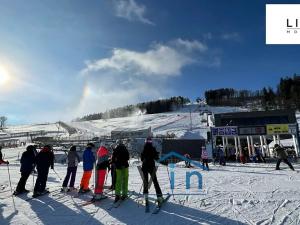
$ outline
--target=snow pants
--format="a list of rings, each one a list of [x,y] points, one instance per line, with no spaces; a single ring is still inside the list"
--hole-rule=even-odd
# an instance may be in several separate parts
[[[220,156],[219,163],[219,164],[225,166],[226,165],[226,161],[224,156],[222,156],[221,158]]]
[[[129,175],[128,168],[124,168],[122,169],[116,169],[116,182],[115,191],[116,195],[123,196],[127,196],[128,192],[128,179]]]
[[[162,197],[162,192],[159,185],[156,174],[156,168],[150,168],[142,167],[143,174],[144,178],[143,183],[144,190],[143,191],[144,194],[148,194],[148,184],[149,178],[148,180],[148,175],[149,173],[151,177],[154,185],[157,197]]]
[[[89,188],[89,182],[92,174],[92,170],[88,171],[84,171],[81,181],[80,188],[84,190],[90,189]]]
[[[97,170],[96,173],[95,189],[95,194],[102,194],[103,192],[104,185],[106,174],[106,169],[104,170]]]
[[[295,170],[294,169],[292,165],[288,160],[289,159],[278,159],[276,166],[276,169],[281,169],[279,168],[281,161],[282,161],[286,163],[290,168],[291,170]]]
[[[23,192],[25,190],[25,186],[29,176],[30,176],[31,172],[31,171],[29,172],[21,172],[21,177],[18,183],[16,190],[18,192]]]
[[[206,165],[206,167],[209,171],[208,160],[209,159],[202,159],[203,166],[203,170],[205,167]]]
[[[77,167],[68,167],[67,169],[67,173],[63,182],[63,186],[62,184],[63,187],[67,187],[69,182],[70,179],[70,181],[69,187],[74,187],[75,179],[76,177]],[[70,176],[71,177],[71,181],[70,178]]]
[[[242,164],[245,164],[246,163],[246,159],[244,155],[240,155],[240,160]]]
[[[34,189],[34,192],[41,192],[45,191],[46,185],[47,180],[49,171],[49,167],[47,168],[37,169],[38,174]]]

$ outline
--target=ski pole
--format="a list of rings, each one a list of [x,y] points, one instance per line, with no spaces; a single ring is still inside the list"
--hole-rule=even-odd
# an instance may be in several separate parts
[[[34,192],[35,181],[34,174],[35,169],[33,169],[32,172],[32,188]]]
[[[54,172],[59,179],[62,180],[62,179],[57,172],[53,169]]]
[[[9,177],[10,189],[11,189],[12,199],[14,207],[15,212],[16,210],[15,201],[14,200],[12,188],[11,179],[9,167],[9,164],[7,164],[8,173]]]
[[[171,179],[170,178],[168,165],[167,164],[167,168],[168,178],[171,185]],[[172,196],[174,201],[175,201],[174,192],[172,188],[171,187]]]

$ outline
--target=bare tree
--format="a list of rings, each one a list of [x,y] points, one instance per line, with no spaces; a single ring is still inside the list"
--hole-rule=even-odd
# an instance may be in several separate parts
[[[3,116],[0,116],[0,128],[2,131],[5,126],[6,120],[7,122],[7,117]]]

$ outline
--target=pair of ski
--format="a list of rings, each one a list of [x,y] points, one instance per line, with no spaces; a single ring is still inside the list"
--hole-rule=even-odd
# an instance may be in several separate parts
[[[133,197],[134,192],[132,192],[134,191],[130,192],[128,196],[124,199],[120,199],[119,201],[115,202],[109,207],[108,206],[107,210],[112,210],[114,208],[119,208],[117,207],[121,206],[121,204],[130,198],[131,198],[132,195]]]
[[[163,202],[159,203],[161,204],[156,203],[156,205],[153,211],[152,210],[152,214],[158,214],[165,203],[170,199],[171,195],[168,193],[166,197],[164,198]],[[145,213],[149,213],[150,211],[150,204],[149,199],[147,202],[146,200],[145,209]]]
[[[106,196],[114,190],[109,190],[103,194],[106,194],[101,197],[103,198],[97,199],[94,197],[91,199],[81,204],[80,206],[87,206],[87,205],[99,203],[101,201],[108,198],[108,196]]]
[[[33,194],[32,197],[30,197],[24,200],[26,201],[30,201],[37,198],[41,197],[50,193],[50,191],[49,190],[45,190],[45,191],[39,194]]]
[[[48,195],[50,192],[48,188],[46,188],[45,191],[44,191],[41,193],[37,194],[33,194],[32,197],[30,197],[24,200],[26,201],[30,201],[37,198],[41,197],[45,195]],[[51,191],[52,196],[57,196],[61,194],[60,191],[60,189],[55,189]],[[65,195],[61,195],[62,198]]]
[[[13,196],[20,196],[26,194],[27,194],[31,191],[28,190],[24,190],[26,191],[19,192],[15,191],[13,192]]]

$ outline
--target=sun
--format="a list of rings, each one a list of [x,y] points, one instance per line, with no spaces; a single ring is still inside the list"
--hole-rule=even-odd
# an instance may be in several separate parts
[[[7,84],[9,80],[10,76],[9,78],[9,75],[7,71],[4,67],[0,65],[0,84],[1,86]]]

